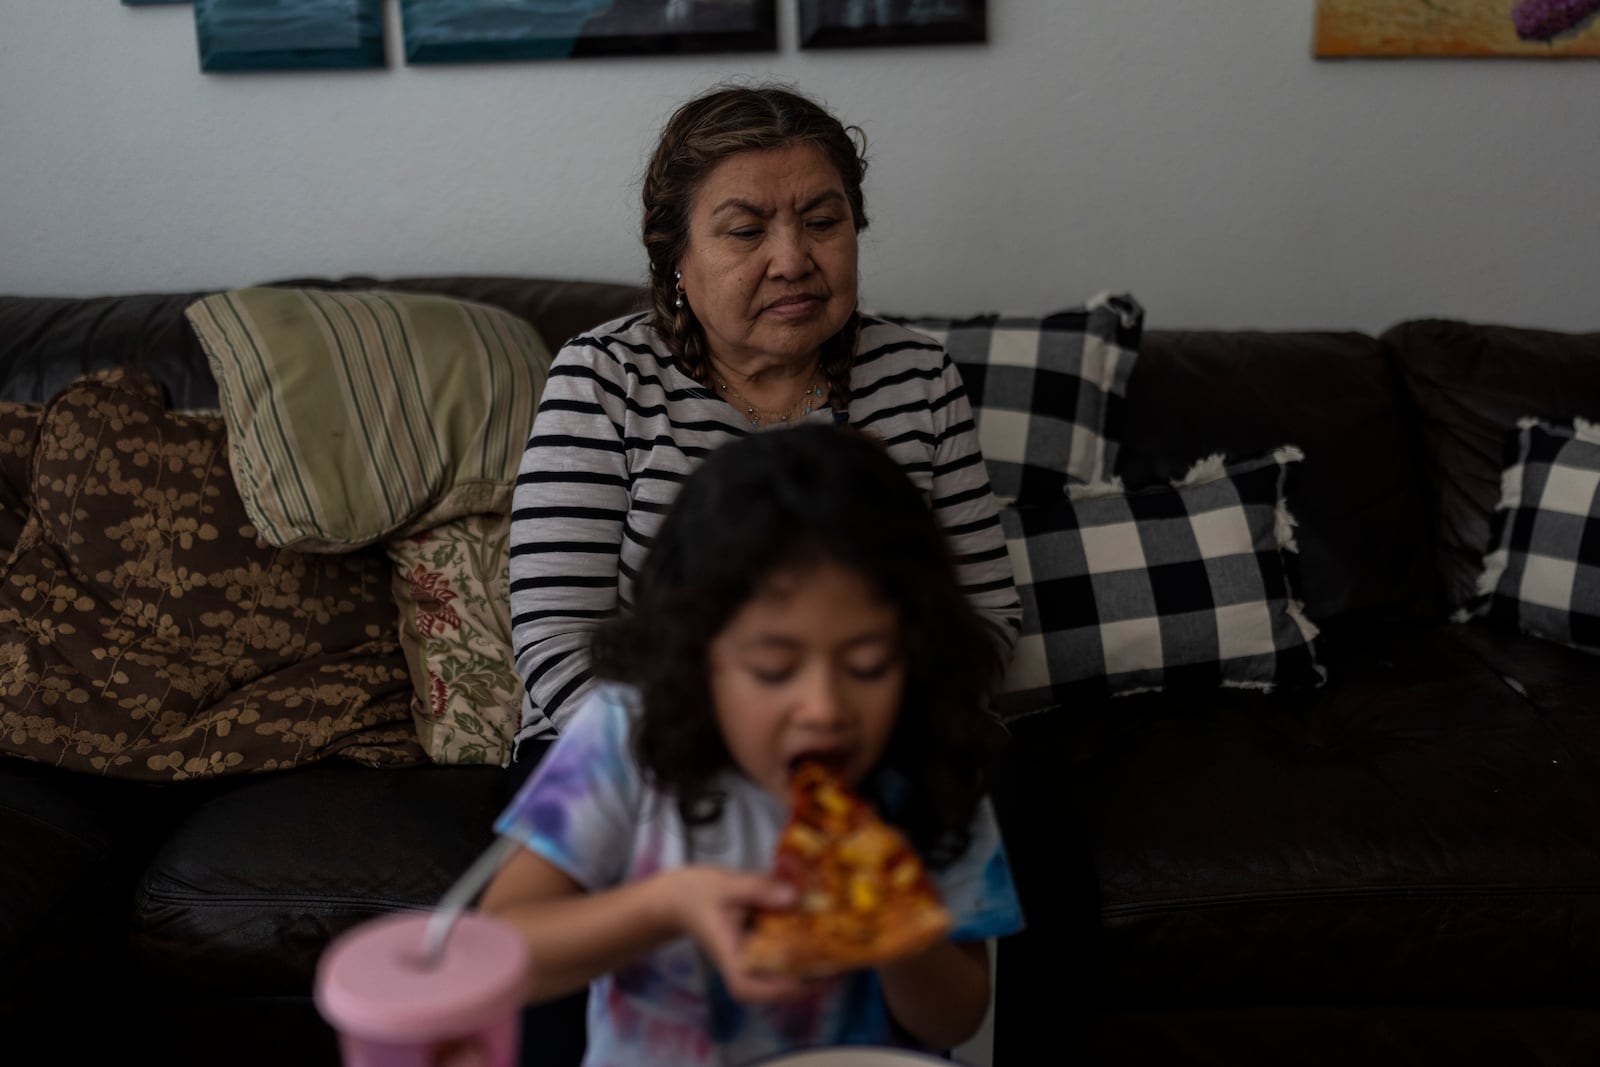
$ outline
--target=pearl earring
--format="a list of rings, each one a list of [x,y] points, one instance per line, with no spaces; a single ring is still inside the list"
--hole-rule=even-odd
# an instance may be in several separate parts
[[[681,282],[681,272],[675,270],[674,275],[676,286],[676,293],[675,308],[680,309],[684,306],[684,291]]]

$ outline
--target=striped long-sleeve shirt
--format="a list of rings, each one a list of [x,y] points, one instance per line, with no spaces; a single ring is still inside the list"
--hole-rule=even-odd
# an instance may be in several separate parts
[[[714,448],[752,430],[736,410],[679,369],[645,314],[616,319],[566,343],[552,364],[516,481],[510,533],[510,598],[515,656],[526,689],[517,741],[555,735],[590,686],[589,637],[601,620],[631,603],[632,586],[660,522],[688,473]],[[951,540],[963,587],[1008,654],[1016,640],[1022,614],[1001,526],[960,372],[937,342],[899,326],[866,317],[852,368],[848,423],[879,436],[932,506]],[[835,418],[826,408],[809,418]]]

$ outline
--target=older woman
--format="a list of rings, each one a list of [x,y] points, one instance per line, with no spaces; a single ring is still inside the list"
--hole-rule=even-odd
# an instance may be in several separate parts
[[[588,639],[598,620],[629,604],[632,584],[650,541],[686,473],[711,450],[736,437],[810,419],[843,420],[879,435],[924,493],[947,531],[966,591],[1008,654],[1016,639],[1021,612],[997,512],[960,376],[945,351],[925,336],[858,314],[857,236],[867,225],[861,185],[866,162],[853,135],[822,107],[784,87],[719,87],[678,108],[660,137],[643,183],[643,238],[649,261],[651,308],[573,338],[554,360],[517,480],[511,531],[511,607],[517,664],[527,688],[515,766],[526,773],[590,685]],[[725,522],[739,522],[738,501],[729,501]]]

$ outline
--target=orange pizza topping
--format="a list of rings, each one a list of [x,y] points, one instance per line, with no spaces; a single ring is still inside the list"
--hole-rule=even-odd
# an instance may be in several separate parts
[[[950,919],[922,865],[909,843],[820,762],[807,761],[797,768],[791,782],[791,812],[778,844],[773,876],[795,885],[799,899],[794,911],[760,914],[746,943],[746,960],[756,969],[779,973],[815,975],[868,966],[925,947],[949,929]]]

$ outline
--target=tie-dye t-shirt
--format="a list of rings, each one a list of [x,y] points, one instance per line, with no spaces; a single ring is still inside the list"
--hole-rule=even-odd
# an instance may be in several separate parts
[[[686,828],[671,798],[644,783],[628,743],[637,691],[607,684],[593,690],[539,766],[497,822],[496,829],[543,856],[591,892],[641,880],[661,871],[697,862],[757,872],[768,871],[787,812],[782,803],[742,775],[729,771],[715,784],[726,796],[722,817],[711,825]],[[737,1067],[778,1052],[827,1045],[896,1043],[875,973],[860,971],[823,982],[806,998],[774,1005],[743,1005],[733,1000],[695,943],[685,936],[592,983],[589,997],[587,1067],[630,1067],[645,1063],[674,1067]],[[975,820],[971,845],[961,859],[932,875],[955,922],[951,940],[978,941],[1017,932],[1023,921],[991,806],[985,800]]]

